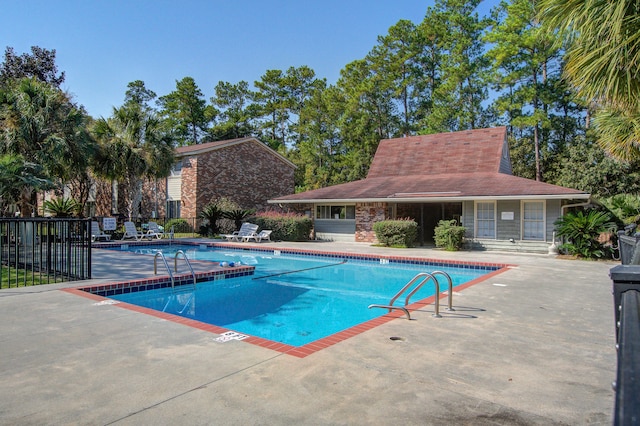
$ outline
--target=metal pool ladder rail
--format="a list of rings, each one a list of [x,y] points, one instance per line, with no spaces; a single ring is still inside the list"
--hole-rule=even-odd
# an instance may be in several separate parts
[[[177,272],[177,264],[179,255],[182,255],[192,275],[194,288],[195,288],[196,284],[196,276],[191,264],[186,255],[182,250],[178,250],[175,255],[174,260],[174,272],[178,273]]]
[[[162,260],[168,272],[169,276],[171,280],[171,286],[173,291],[175,288],[175,280],[167,261],[164,255],[161,251],[157,251],[154,256],[154,274],[157,274],[157,259],[159,256]],[[185,254],[182,250],[178,250],[175,255],[174,260],[174,271],[177,272],[177,261],[179,254],[182,254],[191,272],[193,279],[193,284],[195,289],[196,283],[196,277],[193,269],[190,263]]]
[[[448,281],[448,293],[449,297],[447,310],[453,311],[452,303],[453,285],[451,277],[446,272],[440,271],[435,271],[431,273],[422,272],[416,275],[397,293],[393,296],[388,305],[375,304],[369,305],[369,308],[377,307],[378,308],[385,308],[389,310],[397,309],[401,310],[407,315],[407,319],[411,319],[408,310],[403,307],[393,305],[395,301],[417,282],[417,285],[407,294],[405,301],[405,306],[407,306],[411,297],[425,284],[430,280],[433,280],[436,289],[435,296],[435,313],[431,315],[437,318],[442,318],[439,312],[440,285],[435,275],[443,275]]]

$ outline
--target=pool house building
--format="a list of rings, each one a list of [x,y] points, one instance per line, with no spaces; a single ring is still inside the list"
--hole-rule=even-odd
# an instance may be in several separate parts
[[[378,221],[397,218],[413,218],[419,225],[419,245],[433,244],[434,229],[440,220],[453,219],[465,227],[468,248],[508,250],[530,252],[547,252],[554,239],[554,222],[565,213],[568,208],[589,203],[590,193],[519,177],[513,175],[508,145],[506,127],[491,128],[381,140],[365,179],[271,199],[269,202],[306,211],[314,218],[315,238],[338,241],[376,242],[373,224]]]

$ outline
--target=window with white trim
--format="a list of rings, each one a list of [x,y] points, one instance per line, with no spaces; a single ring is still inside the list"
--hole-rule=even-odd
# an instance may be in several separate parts
[[[477,202],[475,206],[476,214],[476,222],[475,233],[477,238],[496,238],[496,216],[495,209],[496,207],[495,202]]]
[[[523,201],[522,206],[523,240],[545,240],[545,226],[544,201]]]
[[[335,219],[339,220],[344,219],[355,220],[355,205],[318,205],[316,208],[316,219]]]

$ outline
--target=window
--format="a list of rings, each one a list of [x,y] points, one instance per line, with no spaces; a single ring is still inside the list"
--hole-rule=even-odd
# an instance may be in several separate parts
[[[181,174],[182,164],[182,160],[178,160],[173,166],[170,172],[170,176],[180,176]]]
[[[545,226],[544,203],[543,201],[523,201],[522,212],[523,216],[522,220],[523,224],[523,240],[545,240]]]
[[[181,203],[180,199],[175,201],[167,201],[166,208],[166,217],[169,218],[180,218],[180,207]]]
[[[316,219],[333,219],[342,220],[346,219],[353,220],[355,219],[355,206],[351,205],[318,205],[316,208]]]
[[[478,202],[476,205],[476,238],[496,238],[495,227],[495,202]]]

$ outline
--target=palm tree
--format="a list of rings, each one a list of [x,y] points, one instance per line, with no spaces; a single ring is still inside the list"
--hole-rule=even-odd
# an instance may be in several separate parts
[[[172,144],[166,135],[162,132],[160,122],[153,113],[140,107],[133,103],[128,103],[119,108],[114,108],[112,116],[107,119],[101,118],[96,121],[93,130],[95,135],[99,142],[99,149],[95,159],[94,170],[99,176],[117,181],[124,184],[125,213],[130,219],[139,206],[142,199],[142,183],[145,178],[159,178],[168,176],[174,161]]]
[[[69,96],[58,88],[32,78],[25,78],[11,82],[5,87],[0,97],[0,126],[3,131],[0,137],[0,153],[20,155],[26,162],[40,165],[45,176],[52,180],[58,179],[60,185],[67,178],[86,168],[87,160],[90,156],[85,148],[89,147],[85,129],[86,114],[71,101]],[[20,204],[23,214],[29,214],[35,207],[35,191],[25,192]]]
[[[640,158],[640,10],[637,0],[539,0],[540,18],[545,26],[551,31],[558,31],[563,40],[567,42],[565,73],[580,95],[599,108],[594,117],[594,126],[598,132],[600,144],[612,154],[624,160]]]
[[[225,211],[221,214],[223,218],[229,219],[234,221],[235,229],[238,230],[241,226],[243,220],[255,214],[256,210],[254,209],[233,209],[231,210]]]
[[[27,162],[20,155],[2,155],[0,158],[0,216],[6,216],[7,209],[10,205],[18,203],[25,195],[35,191],[49,189],[53,186],[51,181],[45,176],[43,170],[39,165]]]

